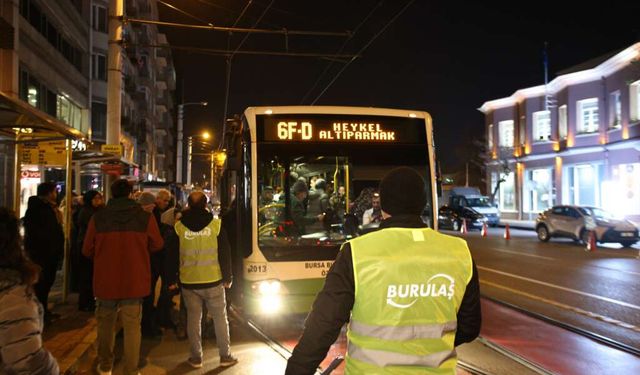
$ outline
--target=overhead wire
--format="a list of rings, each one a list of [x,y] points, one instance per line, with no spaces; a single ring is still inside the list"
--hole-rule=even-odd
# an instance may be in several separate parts
[[[249,50],[237,51],[189,46],[181,46],[165,44],[149,44],[133,43],[127,45],[131,47],[135,46],[143,48],[162,48],[197,53],[205,55],[230,57],[233,52],[240,55],[253,55],[276,56],[296,57],[315,58],[326,58],[345,59],[342,61],[348,61],[353,58],[359,56],[350,54],[340,55],[336,55],[332,53],[317,53],[295,52],[267,51],[269,50]]]
[[[228,110],[228,106],[230,87],[231,72],[232,66],[232,61],[231,56],[227,56],[225,63],[225,83],[224,102],[222,124],[222,135],[220,138],[218,149],[220,150],[224,148],[225,135],[227,127],[226,124],[226,119]],[[252,0],[248,0],[243,9],[234,22],[232,27],[236,27],[241,19],[247,11],[251,5],[253,1]],[[231,32],[229,32],[227,40],[227,49],[231,50]]]
[[[344,42],[337,52],[336,51],[336,56],[340,55],[346,46],[349,42],[356,34],[360,28],[364,25],[377,9],[381,6],[384,1],[382,0],[377,3],[365,17],[356,27],[350,34],[351,34]],[[326,73],[334,66],[335,60],[329,63],[318,77],[317,79],[310,89],[309,89],[300,102],[300,104],[304,104],[304,103],[309,96],[317,86]]]
[[[223,136],[221,137],[221,141],[219,145],[219,149],[222,149],[223,147],[224,132],[226,131],[226,121],[228,113],[229,94],[230,88],[231,74],[232,60],[235,55],[246,41],[251,34],[249,31],[244,37],[231,55],[232,56],[227,57],[227,73],[225,89],[225,98],[222,123],[223,121]],[[253,30],[258,25],[269,10],[275,1],[276,0],[271,0],[271,1],[258,18],[253,25],[252,28]],[[247,8],[249,4],[246,5],[245,8]]]
[[[176,27],[215,31],[224,32],[234,32],[252,34],[277,34],[286,35],[309,36],[342,37],[347,37],[351,34],[348,32],[336,32],[314,31],[301,30],[271,29],[242,28],[234,27],[228,27],[205,25],[197,25],[162,21],[158,21],[146,19],[140,19],[126,16],[122,18],[124,22],[133,23],[150,24],[159,26]]]
[[[213,23],[209,22],[198,17],[175,6],[171,4],[161,0],[157,0],[158,2],[159,3],[167,7],[196,20],[206,25],[213,26],[214,26]]]
[[[385,30],[401,15],[402,15],[415,0],[409,0],[405,6],[393,17],[391,18],[389,22],[374,35],[369,42],[365,44],[351,60],[343,66],[343,67],[322,91],[311,103],[311,105],[315,105],[315,104],[333,84],[339,77],[357,57],[361,55]]]

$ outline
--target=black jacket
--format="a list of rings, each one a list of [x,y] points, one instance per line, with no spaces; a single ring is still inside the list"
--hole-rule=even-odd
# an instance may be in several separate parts
[[[229,242],[224,228],[221,228],[217,238],[218,246],[218,260],[222,274],[222,279],[216,282],[203,284],[183,284],[182,287],[189,289],[202,289],[216,286],[222,283],[228,283],[232,282],[231,252]],[[180,263],[179,246],[179,238],[174,229],[168,233],[165,242],[166,251],[165,258],[165,273],[167,277],[167,285],[177,284],[179,277],[179,267]],[[209,211],[188,209],[184,211],[180,221],[191,231],[198,232],[207,226],[213,220],[213,216]]]
[[[288,363],[286,371],[286,375],[301,374],[313,374],[326,355],[329,348],[336,340],[343,325],[349,321],[355,297],[355,286],[350,245],[346,243],[343,249],[338,255],[327,276],[323,290],[318,295],[306,320],[304,332]],[[478,277],[476,267],[474,262],[472,277],[466,288],[457,317],[457,329],[455,339],[455,346],[474,340],[479,334],[481,323],[480,297]],[[418,216],[402,216],[391,217],[381,222],[380,229],[394,227],[417,228],[426,226]]]
[[[64,233],[54,207],[44,199],[36,196],[29,197],[27,210],[24,217],[25,243],[25,248],[31,259],[38,264],[42,264],[42,262],[50,262],[50,259],[55,259],[62,256],[64,251]]]

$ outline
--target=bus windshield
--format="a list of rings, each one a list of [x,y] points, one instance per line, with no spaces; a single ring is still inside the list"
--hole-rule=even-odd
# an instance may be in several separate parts
[[[428,182],[428,160],[423,145],[353,145],[349,147],[327,144],[315,146],[309,145],[293,145],[259,144],[258,149],[258,245],[268,258],[270,253],[282,255],[290,251],[298,252],[324,248],[338,248],[346,240],[376,228],[382,219],[377,188],[382,177],[391,169],[398,166],[409,166],[415,168]],[[425,209],[424,222],[431,224],[431,194],[428,190],[429,201]]]
[[[471,207],[492,207],[491,203],[488,197],[480,197],[478,198],[467,198],[468,204]]]

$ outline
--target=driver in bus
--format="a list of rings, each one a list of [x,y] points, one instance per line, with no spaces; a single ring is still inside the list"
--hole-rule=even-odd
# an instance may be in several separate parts
[[[308,215],[304,202],[308,195],[308,189],[306,183],[302,180],[297,180],[292,187],[291,202],[291,216],[297,231],[298,235],[302,235],[306,234],[306,229],[307,225],[311,225],[318,222],[322,222],[324,217],[323,213],[315,215]]]

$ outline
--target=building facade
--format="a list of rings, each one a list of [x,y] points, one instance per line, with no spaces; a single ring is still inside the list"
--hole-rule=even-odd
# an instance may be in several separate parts
[[[121,134],[120,142],[124,148],[124,158],[138,167],[129,168],[128,174],[141,180],[154,181],[169,181],[175,174],[174,152],[175,148],[175,116],[174,95],[176,79],[171,51],[165,35],[158,32],[157,25],[128,23],[124,26],[123,35],[125,51],[122,55],[123,89],[122,95]],[[108,16],[109,0],[91,0],[92,52],[92,140],[98,144],[106,144],[107,108],[107,86]],[[153,0],[131,0],[125,2],[125,15],[134,18],[153,20],[158,20],[157,2]],[[91,173],[94,178],[100,175],[98,170],[94,167]]]
[[[0,0],[0,33],[2,37],[0,48],[0,91],[9,97],[19,99],[29,104],[36,110],[59,120],[70,128],[74,128],[87,135],[90,127],[90,63],[89,59],[90,41],[87,0],[51,1],[27,0]],[[3,141],[0,145],[0,206],[13,206],[14,168],[15,144]],[[23,165],[21,170],[16,172],[28,176],[21,181],[20,198],[25,204],[29,196],[35,194],[35,189],[38,183],[46,179],[55,179],[56,168],[45,168],[35,165]]]
[[[109,0],[0,0],[0,92],[9,97],[21,100],[31,105],[34,111],[42,112],[85,134],[88,142],[75,142],[81,147],[96,151],[106,142],[107,90]],[[132,166],[124,171],[130,179],[170,181],[175,174],[174,104],[175,74],[171,53],[165,35],[158,32],[156,25],[127,23],[123,35],[123,69],[121,132],[120,144],[124,146],[123,160]],[[22,164],[19,171],[14,171],[15,144],[11,142],[0,142],[0,206],[12,206],[14,194],[12,190],[15,172],[28,176],[20,182],[21,199],[26,199],[35,193],[35,186],[42,181],[64,181],[64,169]],[[82,162],[81,168],[75,168],[75,189],[79,192],[94,188],[103,189],[104,174],[98,162]],[[157,0],[127,0],[125,14],[129,17],[158,20]]]
[[[499,184],[496,199],[503,218],[522,220],[534,220],[538,213],[556,204],[596,206],[620,215],[636,219],[640,218],[640,42],[621,51],[589,61],[562,72],[548,84],[519,90],[509,97],[485,102],[479,110],[484,113],[487,144],[492,159],[487,166],[487,188],[492,192]]]

